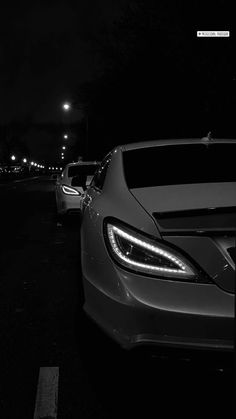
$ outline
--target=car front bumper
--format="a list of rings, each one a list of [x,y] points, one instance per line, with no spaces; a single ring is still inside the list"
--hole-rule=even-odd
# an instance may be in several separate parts
[[[78,212],[78,214],[81,210],[80,208],[81,196],[77,196],[63,195],[63,196],[60,202],[60,213],[63,214],[73,213]]]

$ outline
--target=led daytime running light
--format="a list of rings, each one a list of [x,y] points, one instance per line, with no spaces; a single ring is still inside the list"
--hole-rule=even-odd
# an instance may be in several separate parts
[[[73,188],[69,187],[65,185],[62,185],[62,190],[65,194],[70,195],[80,195],[80,192]]]
[[[122,260],[129,265],[134,267],[143,269],[146,271],[157,272],[169,274],[176,274],[186,276],[194,276],[194,272],[184,263],[178,258],[166,251],[145,241],[135,237],[132,235],[113,225],[109,224],[107,226],[108,232],[108,236],[113,250],[116,255]],[[117,235],[124,239],[156,254],[165,258],[173,263],[177,265],[177,269],[164,267],[142,263],[133,260],[128,257],[122,252],[117,244],[117,241],[115,235]]]

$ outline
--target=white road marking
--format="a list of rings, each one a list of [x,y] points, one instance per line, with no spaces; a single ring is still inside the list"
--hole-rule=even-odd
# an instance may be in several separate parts
[[[58,393],[59,371],[59,367],[40,367],[37,391],[35,407],[34,415],[34,419],[41,419],[45,418],[56,419],[57,417]]]

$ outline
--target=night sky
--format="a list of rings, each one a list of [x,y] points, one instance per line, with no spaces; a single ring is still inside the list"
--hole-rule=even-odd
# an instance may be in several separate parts
[[[59,103],[72,95],[75,87],[80,83],[94,77],[99,64],[97,54],[89,41],[100,29],[104,22],[109,22],[117,13],[120,1],[99,0],[101,1],[34,1],[27,3],[19,2],[17,6],[11,6],[11,2],[7,2],[6,6],[1,8],[1,109],[1,122],[19,120],[31,114],[34,122],[57,122],[59,117]]]
[[[65,100],[89,103],[89,131],[90,151],[93,147],[99,156],[118,143],[136,139],[139,134],[145,138],[163,136],[198,136],[208,127],[214,130],[214,115],[221,115],[228,128],[225,132],[226,136],[234,136],[228,109],[234,112],[236,74],[233,55],[234,33],[232,22],[232,11],[227,3],[221,1],[212,3],[213,7],[208,9],[197,2],[169,1],[158,2],[158,8],[155,1],[102,0],[96,1],[84,0],[68,1],[39,1],[11,3],[1,6],[0,53],[0,124],[2,131],[0,142],[10,141],[10,137],[19,138],[29,149],[30,156],[49,162],[54,160],[62,138],[63,130],[71,130],[74,150],[78,151],[79,136],[84,148],[85,134],[84,111],[76,109],[65,115],[60,106]],[[196,39],[196,30],[231,30],[231,39]],[[225,101],[227,109],[214,107],[217,99]],[[185,116],[192,121],[187,130],[181,129],[185,124]],[[166,129],[172,119],[173,131]],[[196,126],[202,120],[202,129],[196,130]],[[131,13],[126,11],[129,5],[134,5]],[[143,12],[135,12],[137,3]],[[140,119],[144,120],[139,127],[135,126]],[[199,106],[206,110],[198,114]],[[218,132],[224,136],[221,125]],[[230,99],[223,96],[229,91]],[[182,82],[182,93],[179,86]],[[214,101],[208,98],[215,96]]]

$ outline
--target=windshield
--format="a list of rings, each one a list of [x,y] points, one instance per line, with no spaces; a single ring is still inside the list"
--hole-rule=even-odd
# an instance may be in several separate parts
[[[85,175],[89,176],[93,175],[97,167],[97,165],[96,164],[92,164],[90,165],[80,165],[70,166],[68,169],[68,177],[72,177],[80,175]]]
[[[124,172],[128,188],[139,188],[157,186],[181,184],[227,182],[236,181],[235,161],[236,151],[236,143],[195,144],[179,144],[159,146],[125,151],[123,155]]]

